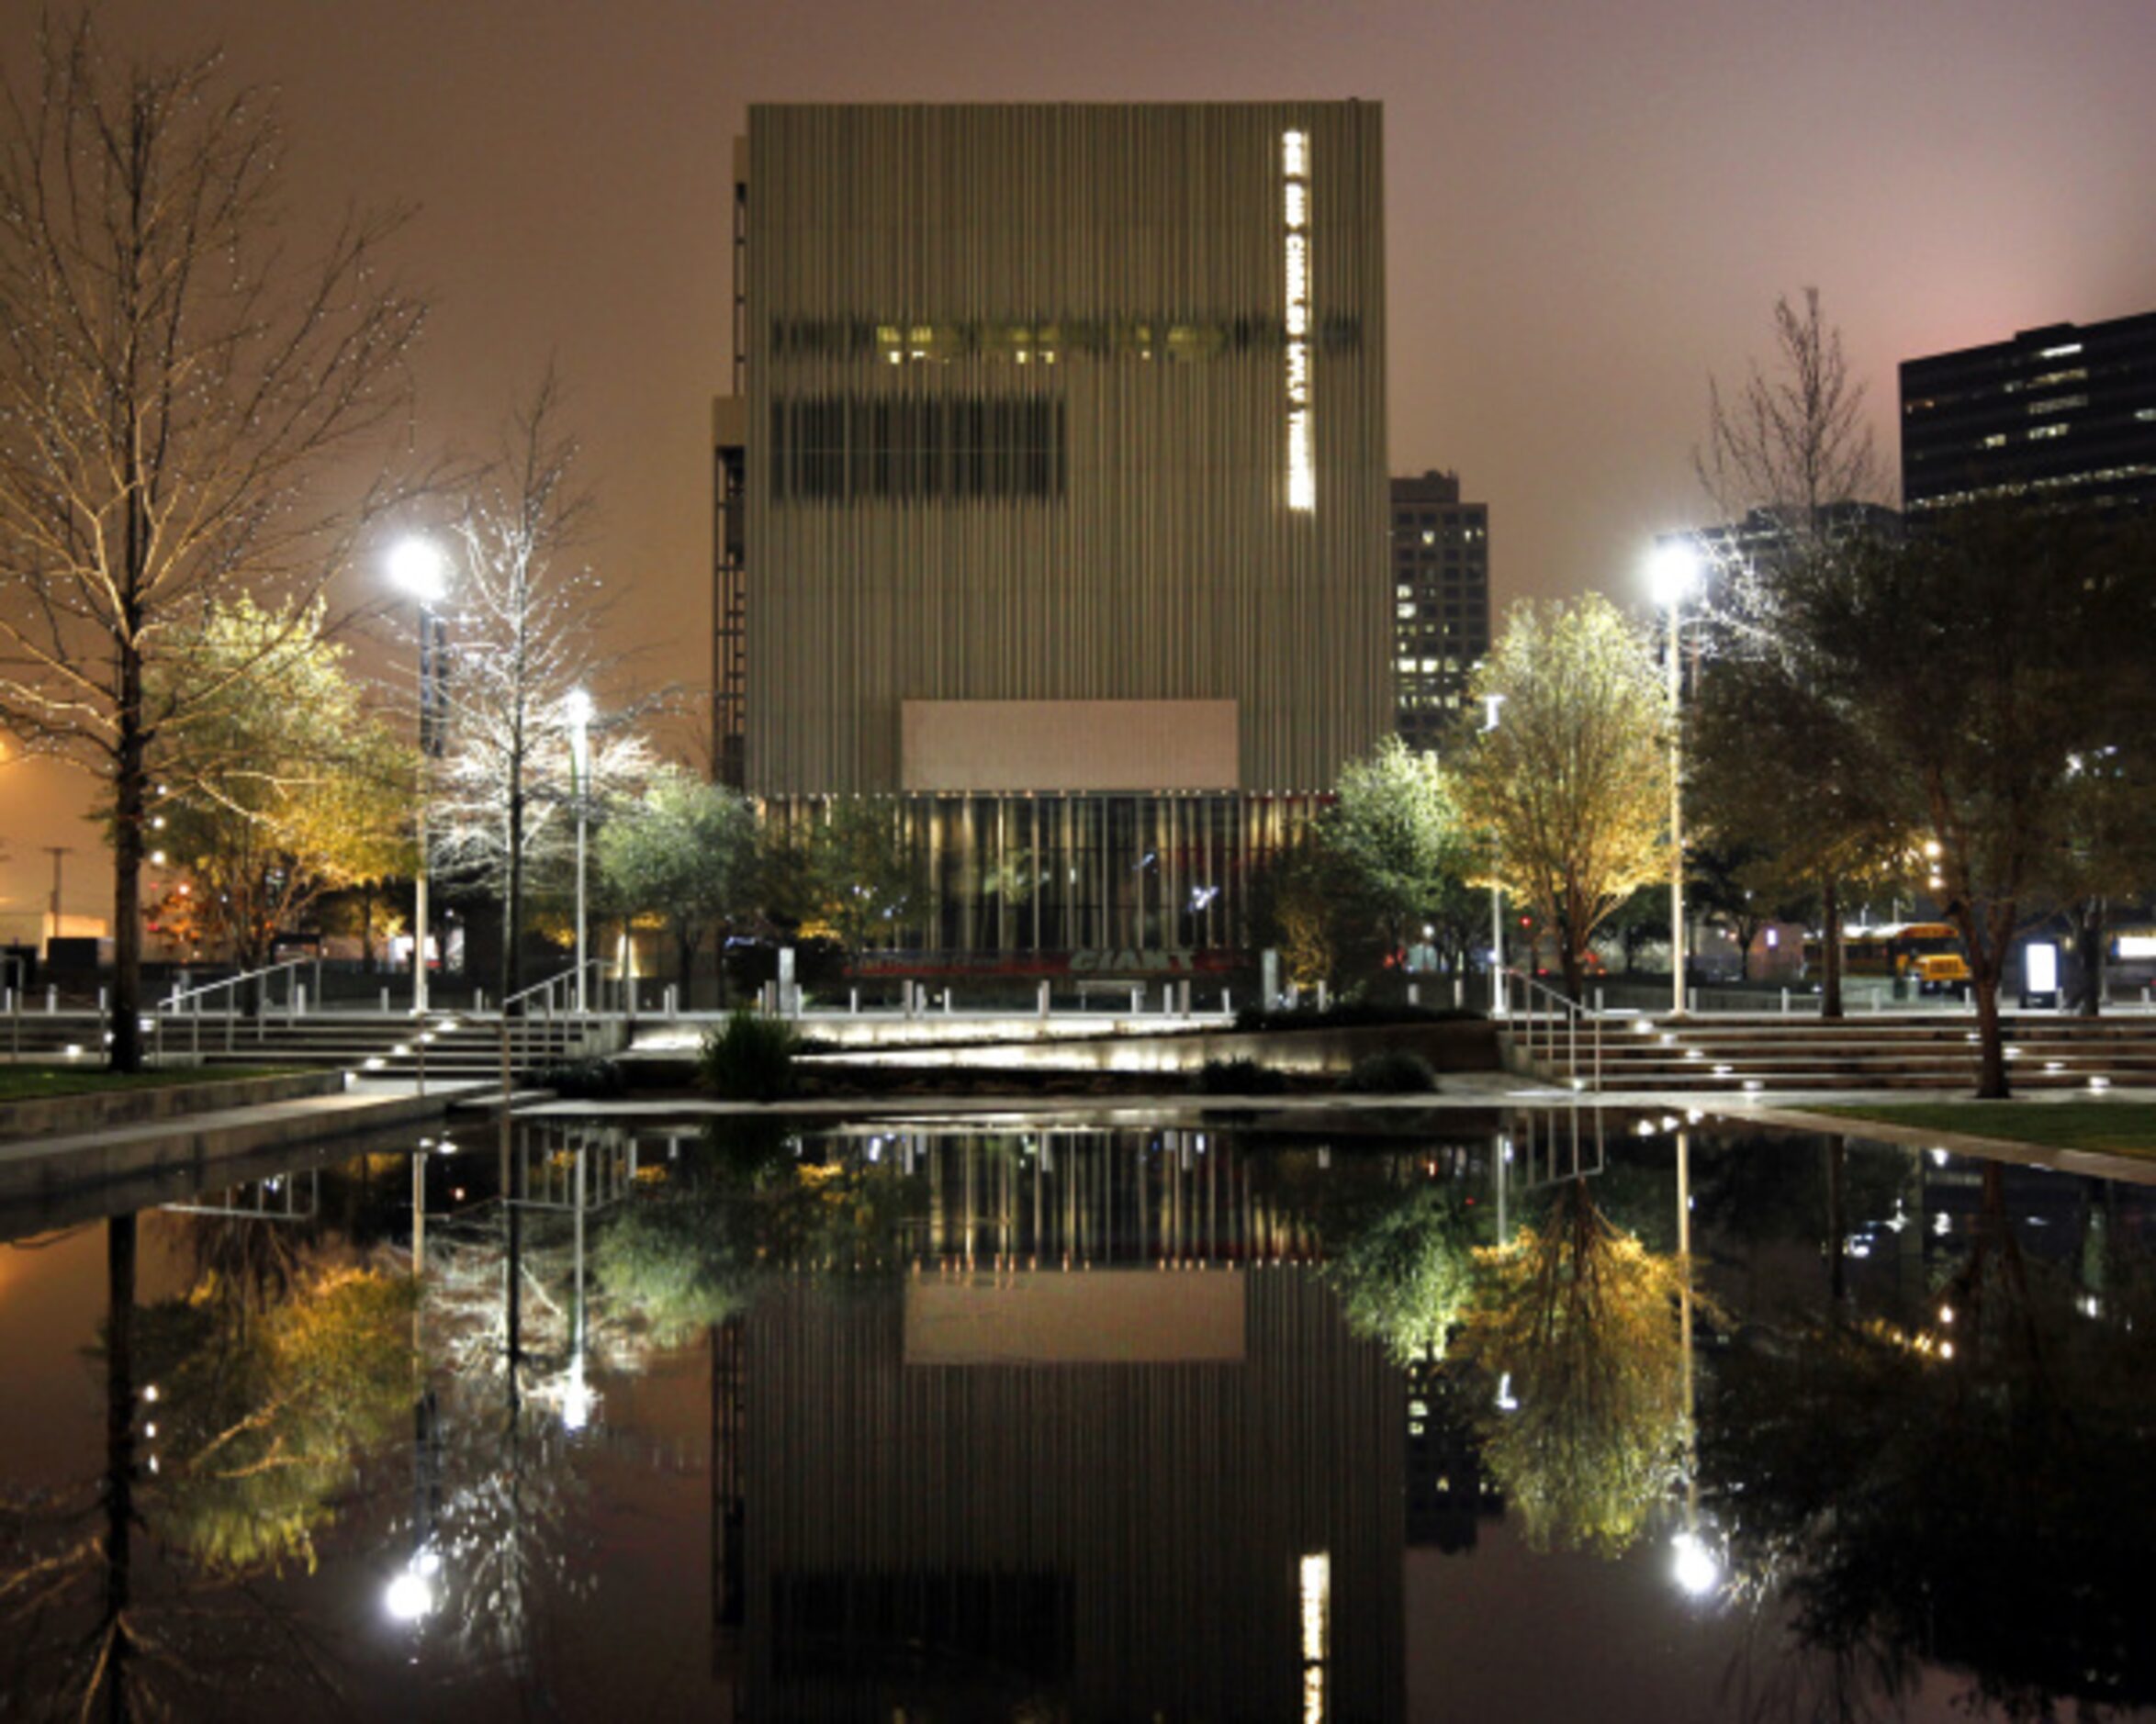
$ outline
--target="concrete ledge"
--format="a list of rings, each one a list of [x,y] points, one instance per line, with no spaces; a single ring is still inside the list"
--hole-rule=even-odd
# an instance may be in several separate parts
[[[256,1104],[342,1092],[344,1082],[342,1072],[316,1071],[262,1078],[233,1079],[161,1085],[140,1085],[109,1091],[0,1103],[0,1143],[81,1135],[152,1122],[174,1120]]]
[[[451,1106],[483,1086],[443,1085],[424,1094],[365,1092],[303,1095],[294,1099],[73,1136],[0,1146],[0,1201],[51,1197],[77,1188],[148,1175],[176,1173],[205,1179],[213,1165],[272,1149],[309,1146],[342,1137],[440,1119]]]

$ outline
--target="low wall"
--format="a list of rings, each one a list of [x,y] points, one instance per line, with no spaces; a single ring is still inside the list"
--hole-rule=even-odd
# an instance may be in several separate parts
[[[313,1071],[268,1077],[239,1078],[164,1085],[141,1085],[115,1090],[0,1103],[0,1144],[41,1137],[60,1137],[186,1117],[234,1108],[343,1091],[344,1079],[341,1071]]]
[[[1250,1059],[1277,1070],[1315,1074],[1342,1074],[1369,1054],[1398,1049],[1420,1055],[1438,1072],[1498,1071],[1501,1067],[1496,1026],[1486,1019],[1389,1025],[1239,1032],[1230,1029],[1156,1036],[1128,1035],[1087,1040],[1058,1040],[931,1048],[849,1049],[830,1058],[846,1065],[906,1070],[960,1067],[969,1071],[1003,1070],[1094,1072],[1194,1072],[1211,1060]],[[811,1056],[803,1063],[813,1070],[819,1057]]]

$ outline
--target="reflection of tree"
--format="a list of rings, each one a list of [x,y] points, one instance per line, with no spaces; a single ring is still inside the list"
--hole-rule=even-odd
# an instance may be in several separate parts
[[[108,1306],[101,1352],[107,1411],[104,1472],[93,1485],[55,1491],[0,1510],[0,1631],[13,1662],[6,1692],[31,1712],[116,1718],[215,1711],[224,1688],[243,1685],[267,1697],[284,1687],[331,1685],[309,1635],[250,1579],[298,1556],[311,1561],[313,1539],[355,1476],[356,1461],[409,1394],[408,1297],[400,1284],[356,1269],[303,1263],[286,1297],[266,1307],[242,1292],[258,1284],[240,1276],[205,1276],[185,1298],[136,1306],[137,1220],[129,1215],[107,1223]]]
[[[1462,1349],[1495,1382],[1509,1374],[1512,1405],[1491,1413],[1485,1420],[1485,1460],[1522,1517],[1527,1540],[1536,1548],[1576,1547],[1615,1555],[1637,1539],[1652,1505],[1679,1477],[1686,1431],[1678,1304],[1690,1270],[1679,1258],[1652,1254],[1601,1216],[1582,1179],[1557,1186],[1542,1227],[1523,1227],[1510,1245],[1480,1251],[1488,1280],[1467,1313]]]
[[[211,1278],[186,1297],[145,1307],[137,1314],[135,1343],[143,1374],[160,1385],[157,1484],[149,1495],[148,1518],[161,1540],[208,1569],[238,1576],[297,1559],[314,1566],[313,1534],[332,1517],[334,1499],[353,1483],[358,1457],[390,1438],[411,1402],[410,1331],[412,1295],[409,1281],[355,1268],[303,1268],[285,1297],[257,1308],[242,1284]]]
[[[1455,1190],[1432,1180],[1416,1179],[1406,1184],[1387,1186],[1328,1224],[1326,1276],[1340,1296],[1345,1318],[1357,1334],[1380,1340],[1399,1362],[1441,1358],[1469,1296],[1474,1271],[1466,1222]]]
[[[1788,1680],[1814,1682],[1843,1715],[1894,1710],[1927,1662],[1968,1672],[1971,1699],[2018,1716],[2050,1716],[2061,1700],[2089,1713],[2156,1702],[2156,1651],[2132,1602],[2145,1584],[2141,1532],[2156,1516],[2156,1483],[2146,1464],[2147,1433],[2156,1419],[2156,1312],[2144,1291],[2090,1308],[2064,1277],[2021,1257],[2004,1226],[2003,1186],[1993,1168],[1971,1252],[1948,1283],[1930,1331],[1840,1324],[1739,1350],[1720,1371],[1722,1391],[1701,1423],[1702,1489],[1730,1534],[1732,1552],[1761,1604],[1785,1612],[1790,1633],[1816,1659]]]

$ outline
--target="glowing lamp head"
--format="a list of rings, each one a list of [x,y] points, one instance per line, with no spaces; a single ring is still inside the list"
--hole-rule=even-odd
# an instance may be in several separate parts
[[[564,705],[566,716],[572,727],[581,730],[589,726],[593,711],[593,702],[589,693],[580,687],[570,690],[565,698]]]
[[[409,536],[398,542],[390,551],[387,564],[390,578],[399,589],[425,602],[435,602],[444,595],[446,585],[446,560],[438,547],[430,541],[417,536]]]
[[[1658,546],[1648,561],[1648,577],[1654,603],[1664,609],[1680,605],[1698,589],[1701,577],[1701,559],[1697,546],[1689,540],[1675,540]]]

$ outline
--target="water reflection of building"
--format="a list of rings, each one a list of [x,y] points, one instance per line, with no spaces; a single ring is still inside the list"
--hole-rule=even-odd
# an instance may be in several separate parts
[[[1470,1550],[1477,1545],[1480,1521],[1503,1517],[1504,1495],[1483,1465],[1482,1448],[1459,1382],[1439,1362],[1420,1360],[1407,1369],[1406,1511],[1405,1542],[1411,1547],[1432,1547],[1448,1553]]]
[[[1318,1274],[1255,1244],[1287,1224],[1230,1158],[1162,1134],[1042,1135],[1003,1150],[974,1140],[885,1141],[878,1153],[914,1154],[942,1216],[920,1262],[889,1282],[789,1278],[757,1305],[715,1355],[716,1474],[739,1498],[714,1503],[714,1535],[740,1539],[731,1589],[737,1600],[742,1714],[752,1718],[889,1718],[894,1711],[1084,1718],[1393,1718],[1400,1714],[1403,1382],[1377,1346],[1351,1338]]]
[[[1307,1204],[1283,1200],[1283,1158],[1250,1158],[1217,1131],[1165,1128],[1138,1132],[1027,1130],[998,1134],[893,1133],[870,1138],[871,1153],[893,1159],[926,1184],[926,1215],[915,1258],[1005,1260],[1077,1268],[1091,1264],[1165,1262],[1276,1263],[1314,1258],[1319,1247]]]

